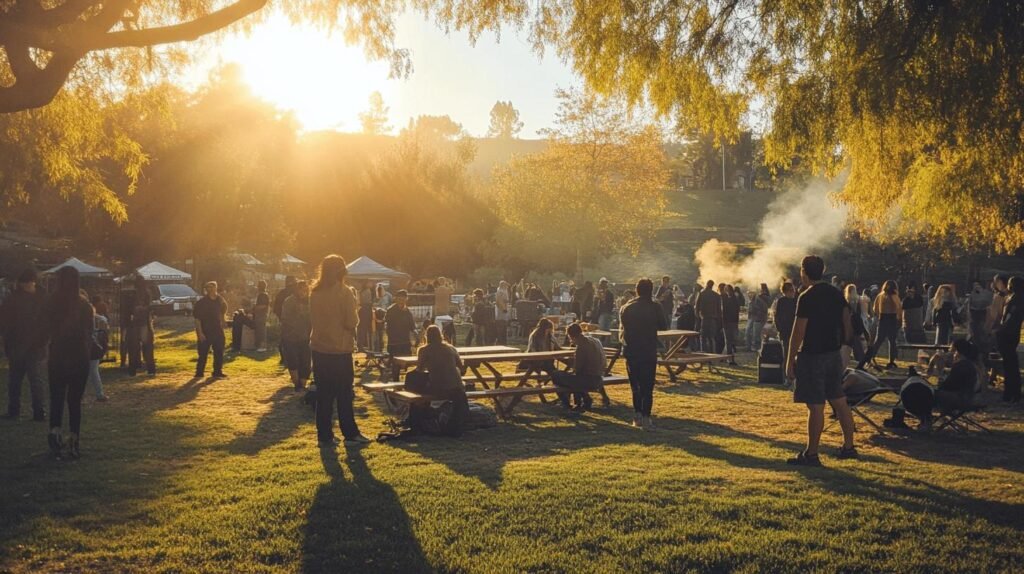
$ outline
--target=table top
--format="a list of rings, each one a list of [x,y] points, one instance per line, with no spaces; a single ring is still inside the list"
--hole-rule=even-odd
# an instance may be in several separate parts
[[[464,362],[480,363],[485,362],[513,362],[535,360],[555,360],[573,357],[575,353],[575,349],[563,349],[563,350],[540,352],[522,352],[524,351],[490,353],[467,355],[460,355]],[[418,364],[418,358],[415,356],[406,356],[402,357],[394,357],[392,361],[401,366],[412,366]]]
[[[470,346],[456,347],[456,349],[461,356],[468,355],[491,354],[495,353],[518,352],[519,348],[503,345],[492,345],[490,346]]]
[[[670,329],[668,330],[659,330],[657,334],[660,337],[670,337],[693,336],[698,336],[700,332],[687,330]],[[617,333],[621,333],[621,329],[617,328],[611,330],[611,332]]]

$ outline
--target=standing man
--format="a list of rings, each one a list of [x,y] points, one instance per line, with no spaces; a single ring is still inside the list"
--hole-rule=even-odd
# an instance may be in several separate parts
[[[766,284],[761,284],[761,290],[758,294],[752,291],[748,293],[750,297],[748,308],[748,320],[746,332],[746,343],[748,351],[758,351],[761,345],[763,330],[768,318],[768,314],[771,303],[770,295]]]
[[[281,316],[281,342],[284,355],[285,364],[290,374],[294,389],[297,393],[304,389],[311,373],[311,363],[310,340],[311,322],[309,304],[309,285],[304,281],[297,281],[293,288],[293,294],[284,301]]]
[[[407,305],[408,301],[408,292],[402,288],[395,295],[395,301],[387,310],[385,316],[385,329],[387,336],[387,351],[391,357],[412,355],[412,342],[415,337],[416,324],[413,316]]]
[[[606,331],[610,329],[615,305],[615,297],[606,278],[600,279],[591,314],[591,320],[597,322],[601,330]]]
[[[34,270],[27,269],[18,276],[15,290],[5,298],[0,308],[0,334],[3,338],[4,350],[9,362],[7,418],[15,419],[20,415],[22,380],[28,377],[34,421],[45,421],[46,359],[46,338],[44,332],[44,297],[37,289],[37,276]]]
[[[288,274],[285,279],[285,286],[275,294],[272,306],[272,312],[280,324],[282,320],[283,305],[286,299],[294,293],[296,277]],[[285,364],[285,360],[283,348],[283,343],[279,340],[278,347],[281,364]]]
[[[824,427],[824,404],[827,400],[838,417],[844,436],[843,446],[837,454],[840,459],[857,458],[858,454],[854,446],[854,421],[842,387],[844,369],[840,352],[841,344],[852,336],[851,313],[842,294],[829,284],[822,281],[824,262],[819,256],[811,255],[804,258],[801,264],[801,279],[806,288],[797,299],[796,318],[787,355],[787,378],[795,379],[794,402],[806,404],[808,409],[807,444],[805,450],[786,462],[794,465],[821,466],[818,452],[820,437]]]
[[[154,349],[155,341],[154,319],[151,307],[153,296],[143,276],[137,275],[135,281],[134,298],[132,302],[129,335],[129,374],[134,377],[140,368],[144,365],[149,376],[155,376],[156,370]]]
[[[796,309],[797,303],[795,286],[790,281],[786,281],[781,285],[782,296],[775,301],[773,308],[773,316],[774,324],[779,334],[783,347],[783,357],[788,356],[788,350],[793,328],[796,318]]]
[[[620,312],[621,335],[623,343],[623,355],[625,359],[632,392],[634,415],[632,426],[641,427],[645,430],[655,430],[651,416],[658,355],[658,331],[667,329],[668,325],[663,307],[652,299],[653,283],[650,279],[642,278],[636,283],[636,297],[625,305]]]
[[[271,305],[271,300],[268,291],[268,286],[266,281],[260,280],[257,285],[257,294],[253,311],[253,315],[256,351],[261,353],[266,351],[267,335],[267,321]]]
[[[661,307],[667,323],[674,314],[674,295],[671,283],[671,279],[668,275],[661,277],[661,283],[655,295],[657,301]]]
[[[198,345],[198,359],[194,378],[203,378],[207,360],[211,347],[213,351],[213,358],[212,377],[216,379],[228,378],[223,372],[223,364],[225,345],[225,316],[228,310],[226,301],[218,292],[218,285],[216,281],[209,281],[204,286],[204,296],[197,301],[193,309]]]
[[[700,328],[701,350],[706,353],[717,353],[716,340],[723,327],[723,309],[721,296],[714,291],[715,282],[708,279],[704,289],[700,291],[695,305],[698,318],[700,319]]]
[[[1016,276],[1008,280],[1009,294],[1004,301],[1002,307],[1002,316],[997,328],[996,337],[997,347],[1003,361],[1004,380],[1003,401],[1018,404],[1021,399],[1021,380],[1019,362],[1017,350],[1021,337],[1021,329],[1024,322],[1024,280]]]

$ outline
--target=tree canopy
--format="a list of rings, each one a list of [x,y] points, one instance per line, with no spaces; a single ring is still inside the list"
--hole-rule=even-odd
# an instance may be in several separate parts
[[[365,111],[359,114],[359,117],[363,133],[370,135],[379,135],[387,133],[391,130],[391,126],[387,124],[389,108],[384,105],[383,98],[379,91],[374,91],[369,98],[369,108]]]
[[[490,122],[487,135],[491,137],[495,137],[503,139],[511,139],[517,137],[524,125],[520,118],[520,112],[513,106],[511,101],[497,101],[492,108],[490,112]]]

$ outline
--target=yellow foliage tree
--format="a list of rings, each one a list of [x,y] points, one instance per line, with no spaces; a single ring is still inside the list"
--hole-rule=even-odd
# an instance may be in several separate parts
[[[508,225],[521,233],[516,240],[527,244],[520,247],[575,253],[577,264],[576,275],[580,274],[584,257],[600,251],[627,250],[635,255],[644,240],[653,234],[665,205],[669,175],[659,130],[634,118],[622,100],[601,98],[590,92],[559,91],[560,106],[555,128],[546,132],[551,145],[543,152],[517,157],[494,171],[494,190],[499,216]]]

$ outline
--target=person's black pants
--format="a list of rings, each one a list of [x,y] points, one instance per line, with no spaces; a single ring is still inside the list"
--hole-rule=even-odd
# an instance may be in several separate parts
[[[299,381],[305,381],[310,378],[311,370],[311,352],[308,339],[303,340],[286,340],[282,341],[282,346],[285,357],[285,366],[290,371],[296,371]]]
[[[895,363],[898,354],[897,339],[900,327],[898,316],[895,314],[881,314],[879,321],[876,336],[872,349],[873,355],[877,355],[877,353],[885,341],[889,341],[889,363]]]
[[[391,344],[387,345],[387,351],[389,356],[393,357],[406,356],[410,356],[413,354],[412,350],[412,346],[409,342],[405,344]]]
[[[626,365],[632,393],[632,402],[635,413],[644,416],[651,416],[653,401],[653,391],[656,378],[657,358],[632,359],[626,358]]]
[[[998,349],[1003,361],[1004,382],[1003,401],[1019,402],[1021,398],[1021,381],[1019,359],[1017,353],[1017,343],[1013,341],[1011,342],[999,342]]]
[[[48,370],[50,397],[50,428],[58,428],[62,426],[64,403],[68,403],[69,427],[71,432],[79,434],[81,425],[82,401],[89,373],[88,356],[76,361],[69,358],[55,360],[52,355]]]
[[[316,400],[316,421],[318,441],[331,441],[333,411],[336,403],[341,432],[346,439],[356,438],[360,433],[354,418],[353,402],[354,398],[353,386],[354,374],[352,354],[329,354],[312,351],[312,357],[314,374],[317,387]]]
[[[212,348],[213,354],[213,375],[218,375],[222,374],[225,346],[226,342],[223,333],[219,336],[207,336],[205,339],[198,342],[198,359],[195,373],[197,377],[202,377],[204,373],[209,353]]]

